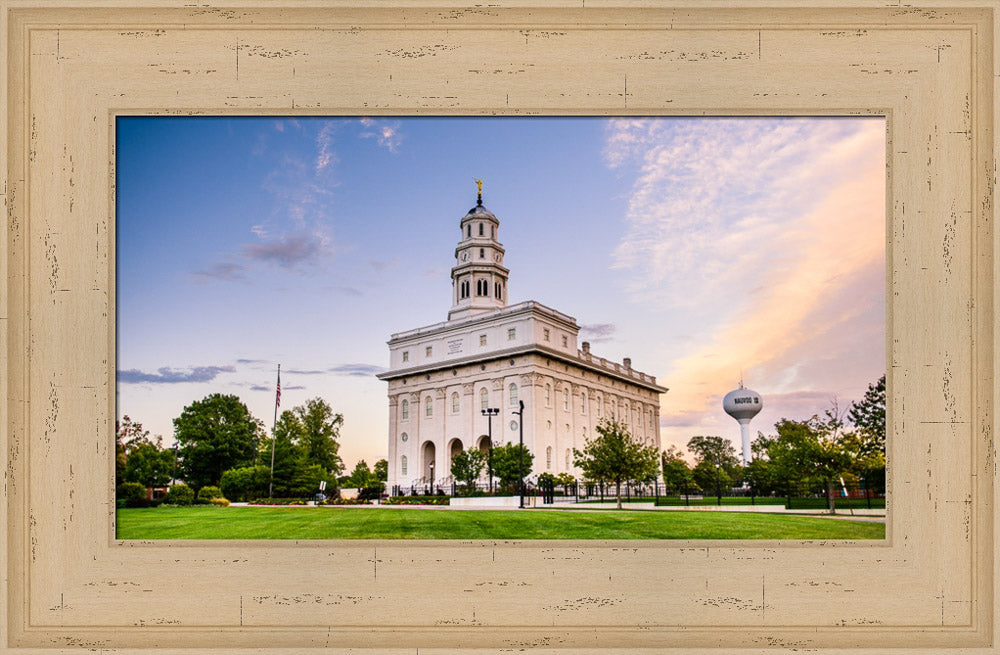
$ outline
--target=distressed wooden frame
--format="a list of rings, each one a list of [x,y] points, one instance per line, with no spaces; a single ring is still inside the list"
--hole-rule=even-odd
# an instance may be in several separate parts
[[[891,647],[918,652],[997,653],[997,477],[994,429],[998,362],[994,345],[997,261],[994,221],[997,2],[988,0],[948,1],[903,7],[856,1],[821,7],[798,0],[770,3],[728,0],[700,9],[669,1],[501,2],[502,6],[399,0],[389,3],[248,0],[205,6],[147,0],[100,5],[92,0],[0,0],[4,86],[1,155],[6,224],[0,235],[0,268],[7,283],[0,297],[0,451],[4,459],[0,530],[0,652],[27,653],[42,648],[158,653],[174,649],[386,652],[535,650],[583,653],[609,650],[705,653],[801,648],[872,653]],[[887,341],[889,388],[890,519],[885,542],[117,542],[113,526],[114,322],[114,116],[122,113],[387,114],[885,114],[888,118]]]

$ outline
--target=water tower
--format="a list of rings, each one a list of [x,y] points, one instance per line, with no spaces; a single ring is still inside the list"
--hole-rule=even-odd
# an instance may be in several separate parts
[[[741,380],[739,389],[728,392],[723,400],[723,407],[726,413],[738,421],[740,425],[744,467],[748,464],[751,459],[750,439],[748,426],[753,417],[757,415],[762,408],[762,401],[760,395],[754,391],[744,388]]]

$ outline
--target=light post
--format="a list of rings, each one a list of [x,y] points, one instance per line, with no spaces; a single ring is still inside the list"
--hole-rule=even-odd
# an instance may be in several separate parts
[[[489,446],[488,459],[489,485],[490,493],[493,494],[493,482],[492,459],[493,452],[492,429],[492,417],[500,413],[500,408],[487,408],[481,410],[481,414],[488,417],[488,434]]]
[[[721,506],[721,463],[718,459],[715,464],[717,475],[717,495],[718,505]]]
[[[171,481],[171,486],[175,486],[176,476],[176,472],[178,456],[179,441],[174,441],[173,448],[175,455],[173,470]]]
[[[519,431],[519,470],[518,470],[520,481],[520,501],[519,508],[524,508],[524,485],[523,456],[524,452],[523,441],[523,420],[524,402],[519,400],[519,411],[511,412],[519,417],[518,423]]]
[[[435,479],[434,474],[435,462],[431,461],[429,464],[430,476],[430,490],[432,495],[435,493],[434,488]]]

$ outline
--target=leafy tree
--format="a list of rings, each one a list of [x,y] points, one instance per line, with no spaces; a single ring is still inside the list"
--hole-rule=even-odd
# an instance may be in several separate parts
[[[865,478],[866,488],[885,488],[885,455],[886,451],[885,410],[886,399],[885,390],[885,374],[874,383],[870,385],[862,400],[851,404],[848,413],[848,418],[856,430],[851,447],[855,454],[855,463],[852,470],[859,476]]]
[[[486,465],[487,455],[479,449],[467,449],[455,454],[452,458],[451,469],[451,473],[457,481],[461,482],[465,488],[466,494],[471,494],[474,489],[476,480],[480,477]]]
[[[521,480],[531,473],[534,456],[528,449],[518,444],[510,443],[494,447],[492,465],[494,475],[500,479],[500,486],[508,492],[517,492],[520,488]]]
[[[129,442],[126,446],[126,464],[124,474],[124,481],[140,483],[145,487],[158,487],[167,485],[171,480],[173,472],[174,460],[174,453],[172,449],[162,449],[162,438],[157,437],[155,443],[147,440]]]
[[[344,482],[344,486],[360,489],[379,485],[380,482],[365,460],[360,460],[356,465],[352,472]]]
[[[717,494],[724,495],[724,490],[730,489],[733,484],[733,479],[725,467],[716,466],[715,462],[703,461],[697,464],[692,471],[692,476],[696,485],[702,489],[706,494]]]
[[[689,440],[687,447],[695,458],[696,464],[692,472],[695,483],[707,493],[711,490],[719,491],[730,487],[743,477],[741,461],[737,456],[735,448],[732,441],[718,436],[695,436]]]
[[[784,490],[776,468],[767,455],[767,450],[775,439],[759,433],[757,438],[751,443],[752,458],[745,469],[745,479],[751,486],[756,495],[765,495]]]
[[[149,431],[143,429],[141,424],[133,421],[128,415],[123,415],[122,419],[116,422],[116,479],[119,485],[126,479],[124,477],[127,465],[127,453],[128,443],[148,440]]]
[[[574,448],[574,463],[581,468],[587,478],[596,481],[614,483],[616,487],[617,507],[621,510],[621,484],[628,481],[645,482],[655,480],[659,473],[660,457],[657,449],[633,440],[624,422],[614,419],[602,418],[595,428],[599,436],[592,440],[586,440],[583,452]]]
[[[231,500],[239,502],[252,500],[266,496],[268,491],[269,475],[269,466],[258,465],[251,467],[244,467],[227,470],[222,477],[219,486],[224,496]]]
[[[848,411],[848,417],[851,423],[862,437],[861,444],[865,450],[878,450],[885,454],[885,418],[886,404],[885,375],[882,375],[875,383],[870,384],[862,400],[851,404]]]
[[[145,499],[146,488],[142,484],[135,482],[126,482],[123,484],[118,486],[116,490],[116,497],[119,499],[130,500],[141,499]]]
[[[380,459],[374,464],[373,471],[377,479],[382,482],[386,482],[388,478],[388,463],[386,459]]]
[[[571,473],[565,472],[556,476],[555,483],[563,487],[564,493],[568,495],[570,486],[576,484],[576,478]]]
[[[184,505],[191,505],[195,497],[194,491],[188,486],[184,484],[177,484],[170,487],[163,501],[169,504]]]
[[[273,478],[268,487],[272,494],[277,493],[279,497],[286,497],[290,495],[288,491],[301,464],[302,450],[297,444],[304,434],[304,429],[296,414],[292,411],[285,410],[281,414],[274,427],[274,438],[266,439],[262,441],[260,464],[271,470],[273,445]]]
[[[298,442],[305,450],[305,456],[308,461],[318,464],[327,472],[337,476],[345,469],[339,453],[339,431],[343,423],[343,414],[334,414],[331,407],[321,398],[315,398],[306,401],[304,405],[295,407],[293,411],[301,424],[303,432]]]
[[[263,424],[251,415],[246,406],[234,395],[226,395],[215,393],[185,407],[180,416],[173,420],[175,437],[179,443],[180,468],[183,479],[196,488],[208,485],[218,486],[223,473],[228,469],[252,465],[256,454],[256,445],[263,432]]]
[[[675,446],[670,446],[667,451],[663,452],[661,457],[662,461],[663,480],[667,487],[676,490],[679,494],[690,493],[694,485],[694,478],[690,467],[683,457],[683,452],[675,448]]]
[[[816,416],[804,421],[793,421],[782,418],[775,426],[778,436],[768,444],[767,454],[780,478],[788,483],[802,484],[812,481],[822,483],[828,500],[828,506],[831,512],[835,510],[835,496],[832,484],[851,467],[853,458],[849,448],[850,440],[846,438],[842,430],[843,424],[834,409],[826,411],[824,419]]]

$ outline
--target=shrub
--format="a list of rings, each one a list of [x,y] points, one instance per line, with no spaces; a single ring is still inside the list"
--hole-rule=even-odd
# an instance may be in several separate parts
[[[250,499],[257,498],[268,492],[268,488],[270,475],[269,468],[265,466],[256,466],[231,469],[226,471],[222,476],[220,483],[220,495],[234,501],[246,501]]]
[[[224,496],[220,488],[215,486],[205,486],[200,489],[198,493],[198,498],[200,499],[211,500],[215,498],[223,498]]]
[[[199,497],[195,497],[191,504],[194,505],[208,505],[212,504],[210,499]]]
[[[131,499],[145,499],[146,495],[146,489],[141,483],[133,482],[126,482],[119,486],[117,495],[118,497],[127,501]]]
[[[176,484],[171,486],[164,500],[166,503],[178,505],[191,505],[194,500],[194,493],[192,489],[185,484]]]
[[[215,506],[223,507],[227,507],[231,504],[227,499],[220,497],[214,497],[210,499],[210,503]]]

